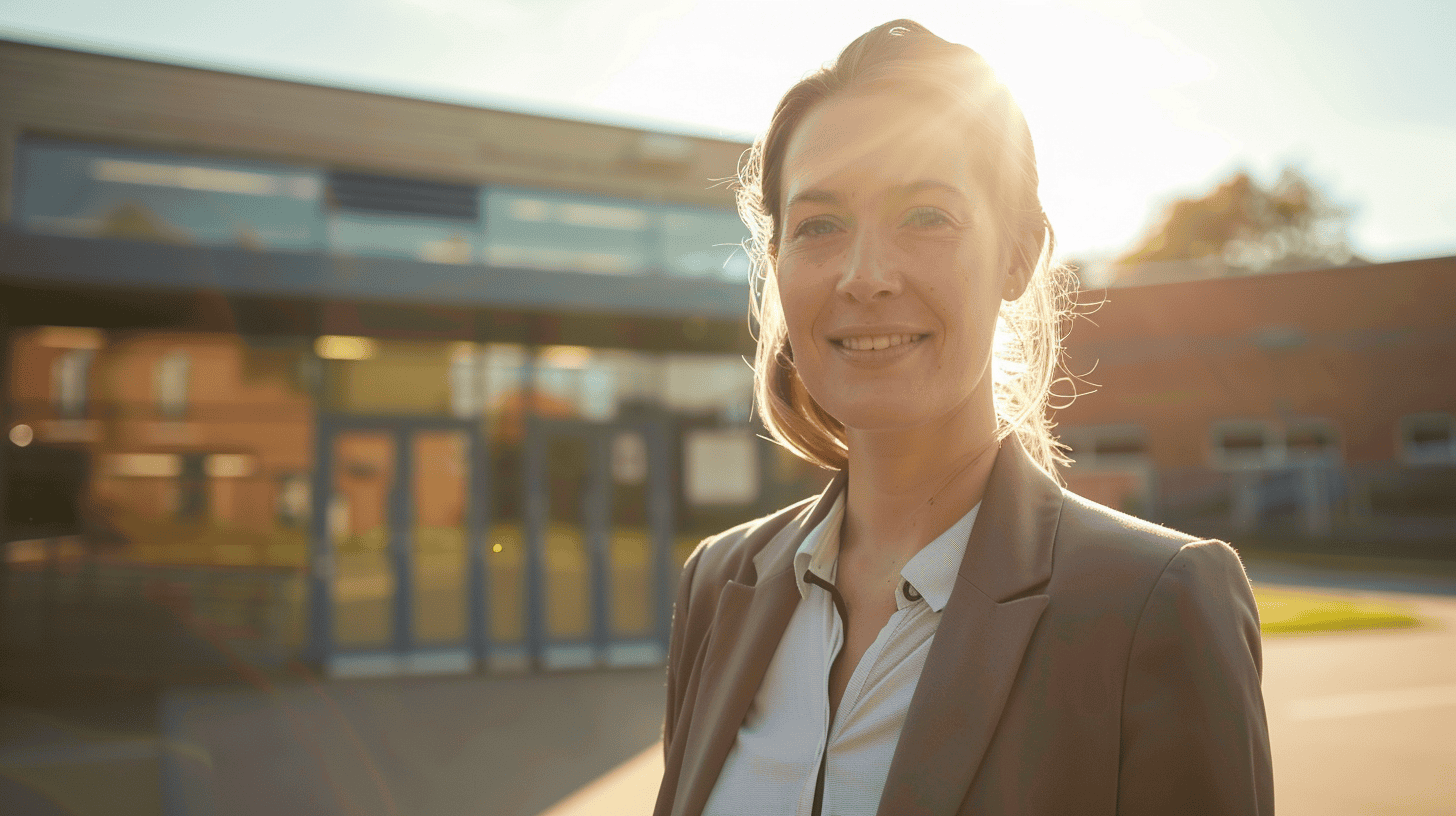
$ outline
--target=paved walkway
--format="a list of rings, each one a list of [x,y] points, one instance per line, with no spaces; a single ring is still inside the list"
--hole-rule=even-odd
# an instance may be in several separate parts
[[[465,676],[311,682],[302,678],[269,686],[188,686],[112,702],[134,712],[122,718],[105,712],[90,716],[7,703],[0,705],[0,813],[85,816],[249,816],[273,813],[352,816],[536,816],[629,760],[660,739],[664,670],[653,668],[489,677]]]
[[[0,813],[130,816],[282,813],[432,816],[571,816],[646,813],[661,776],[660,733],[664,670],[652,668],[538,674],[318,681],[299,672],[255,684],[56,688],[47,705],[0,701]],[[1267,638],[1265,688],[1274,743],[1280,814],[1456,813],[1456,701],[1456,598],[1400,594],[1438,625],[1418,630]],[[1393,578],[1303,572],[1296,584],[1388,585]],[[1274,581],[1290,568],[1250,565],[1258,581]],[[1424,579],[1402,584],[1401,589],[1428,589]]]
[[[176,742],[197,747],[196,755],[179,754],[163,768],[163,789],[173,806],[166,812],[192,815],[285,813],[434,816],[534,816],[634,756],[660,738],[664,671],[653,668],[501,677],[437,677],[294,684],[273,689],[195,688],[169,691],[162,705],[164,730]]]
[[[1405,814],[1409,816],[1449,816],[1456,813],[1456,597],[1364,593],[1411,605],[1429,625],[1418,629],[1265,637],[1264,689],[1275,765],[1277,812],[1282,816],[1364,816],[1368,814]]]

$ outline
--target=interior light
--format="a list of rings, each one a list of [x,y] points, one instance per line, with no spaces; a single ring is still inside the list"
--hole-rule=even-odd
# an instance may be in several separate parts
[[[562,369],[579,369],[584,368],[590,363],[592,355],[592,349],[581,346],[555,345],[543,347],[540,353],[541,362],[543,366]]]
[[[341,360],[365,360],[374,357],[377,352],[377,344],[373,339],[359,336],[323,335],[315,340],[314,347],[316,355],[322,359]]]
[[[45,326],[38,329],[37,340],[41,346],[52,348],[87,350],[97,350],[104,346],[104,334],[100,329],[87,327],[61,326]]]

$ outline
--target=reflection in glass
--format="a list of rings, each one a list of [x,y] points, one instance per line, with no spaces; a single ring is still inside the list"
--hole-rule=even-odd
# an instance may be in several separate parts
[[[582,522],[582,506],[589,480],[589,448],[584,439],[552,435],[546,442],[546,467],[549,514],[549,522],[545,537],[545,569],[546,633],[552,639],[585,638],[590,632],[590,603],[589,556],[586,537]]]
[[[111,237],[162,242],[274,249],[318,249],[322,246],[321,175],[315,170],[256,162],[188,156],[62,141],[26,139],[19,146],[16,220],[30,231],[67,235]]]
[[[396,181],[406,187],[450,188],[452,195],[480,196],[467,207],[408,208],[415,200],[393,202],[402,209],[388,212],[389,200],[359,202],[340,193],[337,172],[327,197],[322,169],[159,152],[31,137],[21,141],[18,158],[16,221],[30,232],[276,250],[320,250],[364,257],[391,257],[445,264],[475,264],[569,272],[624,275],[657,274],[747,281],[749,266],[741,246],[748,234],[734,211],[516,188],[476,188],[472,185]],[[391,187],[374,192],[406,194]]]
[[[611,499],[611,523],[608,546],[609,597],[611,601],[610,630],[614,637],[650,637],[653,624],[653,566],[651,538],[648,522],[648,449],[643,435],[640,431],[630,430],[616,433],[610,443]]]
[[[662,217],[660,251],[665,270],[669,274],[696,277],[717,277],[736,282],[748,280],[749,266],[747,256],[742,246],[748,236],[743,223],[733,211],[680,207],[665,209]]]
[[[523,347],[512,344],[490,344],[480,348],[478,365],[481,373],[482,402],[486,412],[490,475],[488,480],[492,490],[491,511],[492,521],[487,550],[489,584],[485,590],[491,642],[497,645],[516,645],[525,639],[525,557],[521,494],[523,438],[524,434],[521,393],[522,373],[526,355]]]
[[[466,505],[468,498],[468,437],[464,431],[424,431],[413,434],[414,460],[413,478],[414,526],[413,532],[414,608],[415,640],[421,645],[463,643],[466,631],[466,590],[467,566]]]
[[[594,199],[545,191],[489,189],[484,193],[486,233],[485,262],[497,266],[611,274],[641,274],[651,268],[652,218],[646,206],[626,200]]]
[[[466,264],[478,262],[479,225],[473,222],[400,215],[335,211],[328,216],[328,249],[334,253],[376,257],[394,257],[445,264]]]
[[[336,642],[341,649],[382,648],[390,644],[392,632],[392,612],[396,589],[390,551],[389,504],[395,481],[395,441],[390,434],[379,432],[343,432],[334,438],[333,488],[328,505],[328,528],[334,554],[333,598]]]

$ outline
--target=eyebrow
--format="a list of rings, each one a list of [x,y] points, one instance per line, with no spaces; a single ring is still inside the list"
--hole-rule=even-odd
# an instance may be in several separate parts
[[[966,193],[958,186],[942,181],[931,179],[925,179],[891,187],[888,192],[892,197],[903,198],[928,190],[938,190],[966,198]],[[803,191],[794,195],[786,204],[785,211],[789,210],[797,205],[806,203],[829,204],[839,204],[841,200],[837,193],[831,190],[815,188]]]

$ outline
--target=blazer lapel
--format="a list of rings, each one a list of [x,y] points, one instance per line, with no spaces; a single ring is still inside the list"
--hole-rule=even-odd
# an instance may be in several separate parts
[[[835,478],[802,518],[785,526],[752,560],[753,573],[727,582],[722,588],[701,670],[700,689],[692,710],[692,723],[682,757],[683,776],[672,812],[675,816],[697,816],[705,806],[752,701],[800,598],[792,570],[793,556],[804,539],[827,514],[845,483],[843,472]]]
[[[1027,644],[1049,600],[1046,594],[1026,594],[1045,585],[1051,574],[1052,547],[1062,502],[1061,489],[1031,461],[1013,433],[1002,444],[959,570],[910,705],[877,811],[882,816],[917,814],[956,814],[978,771],[1020,667]]]

